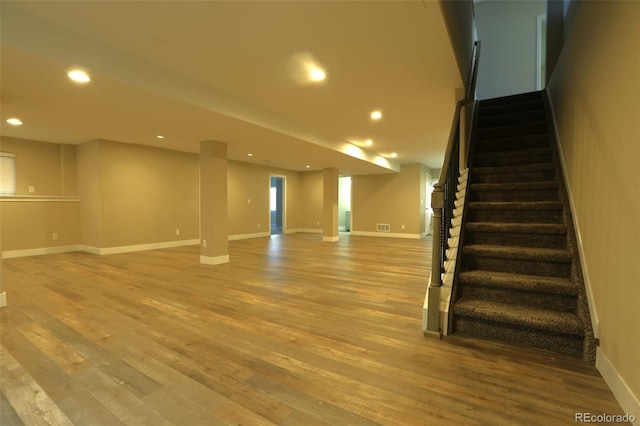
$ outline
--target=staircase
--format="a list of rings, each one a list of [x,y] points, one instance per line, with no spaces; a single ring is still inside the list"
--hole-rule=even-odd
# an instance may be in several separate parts
[[[449,329],[458,333],[537,347],[582,358],[588,363],[594,363],[596,341],[593,336],[569,208],[552,132],[552,123],[541,92],[481,101],[471,150],[468,192],[459,251],[458,267],[454,281],[453,304],[449,320]]]

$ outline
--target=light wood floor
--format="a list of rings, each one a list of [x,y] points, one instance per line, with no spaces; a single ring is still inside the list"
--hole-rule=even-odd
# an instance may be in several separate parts
[[[421,336],[421,310],[429,271],[430,241],[344,236],[339,243],[323,243],[319,235],[299,234],[230,242],[231,264],[214,267],[198,265],[198,247],[192,247],[105,256],[76,253],[4,260],[3,281],[10,305],[2,310],[0,425],[206,425],[229,424],[337,425],[390,424],[408,425],[455,424],[574,424],[574,412],[623,413],[597,371],[576,361],[535,350],[518,349],[487,342],[452,337],[439,340]]]

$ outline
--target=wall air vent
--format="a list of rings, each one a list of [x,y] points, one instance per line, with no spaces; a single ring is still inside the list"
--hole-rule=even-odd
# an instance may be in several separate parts
[[[376,227],[376,231],[379,232],[390,232],[390,224],[377,224]]]

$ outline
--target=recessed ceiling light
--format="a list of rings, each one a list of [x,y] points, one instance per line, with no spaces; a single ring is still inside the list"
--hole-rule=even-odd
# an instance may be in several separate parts
[[[308,168],[312,167],[309,165],[304,166],[307,168]]]
[[[393,158],[395,158],[399,155],[395,152],[393,152],[389,155]]]
[[[6,120],[6,122],[14,126],[19,126],[23,124],[23,123],[20,119],[13,117],[15,118],[10,118]]]
[[[68,77],[72,80],[78,83],[86,83],[90,81],[91,81],[91,79],[87,73],[85,71],[77,69],[75,69],[68,72]]]
[[[315,81],[321,81],[325,80],[326,76],[326,75],[325,71],[321,69],[316,67],[312,67],[309,71],[309,76],[310,80]]]
[[[162,135],[157,135],[156,137],[159,139],[163,139],[166,138]]]
[[[381,119],[382,115],[382,112],[378,110],[371,112],[370,116],[372,120],[377,120]]]
[[[373,143],[374,142],[370,139],[368,139],[364,141],[364,144],[367,146],[371,146]]]
[[[251,153],[246,154],[250,157],[253,157],[253,154]]]

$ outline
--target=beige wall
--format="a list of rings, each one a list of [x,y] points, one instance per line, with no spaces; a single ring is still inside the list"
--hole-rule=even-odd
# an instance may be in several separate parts
[[[299,198],[300,218],[298,228],[305,230],[314,230],[321,231],[323,224],[323,171],[312,171],[310,172],[302,172],[300,175],[300,187]]]
[[[511,1],[488,0],[476,4],[475,9],[478,32],[478,37],[482,43],[478,74],[477,93],[479,100],[532,91],[536,90],[536,46],[537,16],[546,14],[546,0],[533,0]]]
[[[78,177],[81,191],[83,224],[83,244],[103,248],[186,240],[199,239],[198,155],[150,147],[100,140],[81,145],[79,149]],[[176,235],[176,230],[180,230],[180,235]]]
[[[637,44],[640,39],[640,2],[611,1],[607,2],[581,2],[549,85],[549,91],[554,107],[567,179],[586,267],[584,272],[592,290],[600,323],[600,349],[634,394],[636,401],[640,400],[640,308],[640,265],[638,258],[640,195],[638,172],[640,161],[640,51]]]
[[[49,196],[59,196],[63,195],[72,196],[76,195],[76,177],[75,170],[76,166],[75,151],[76,146],[50,143],[16,138],[2,137],[2,151],[16,153],[16,195]],[[34,186],[35,192],[29,193],[29,186]]]
[[[352,181],[352,219],[354,232],[376,232],[376,224],[391,224],[391,233],[421,234],[424,229],[424,210],[425,190],[422,182],[426,168],[420,164],[405,164],[400,167],[402,172],[395,174],[353,176]],[[406,226],[404,231],[402,225]]]
[[[440,6],[450,39],[463,83],[466,85],[471,65],[471,57],[475,40],[474,13],[474,3],[470,0],[440,0]]]
[[[269,199],[270,176],[275,175],[285,177],[285,229],[295,229],[299,227],[300,215],[298,204],[300,180],[300,173],[282,169],[267,167],[234,161],[229,161],[228,172],[229,170],[228,183],[229,223],[230,235],[235,236],[259,233],[270,232],[269,225],[270,206]]]
[[[20,199],[2,202],[2,250],[7,251],[48,248],[63,246],[71,246],[80,244],[80,206],[78,201],[62,201],[46,197],[73,196],[77,195],[76,186],[76,153],[75,146],[49,143],[6,137],[2,137],[2,151],[16,153],[16,195],[39,197],[28,201]],[[29,186],[34,186],[35,192],[29,193]],[[57,240],[52,235],[56,234]]]

